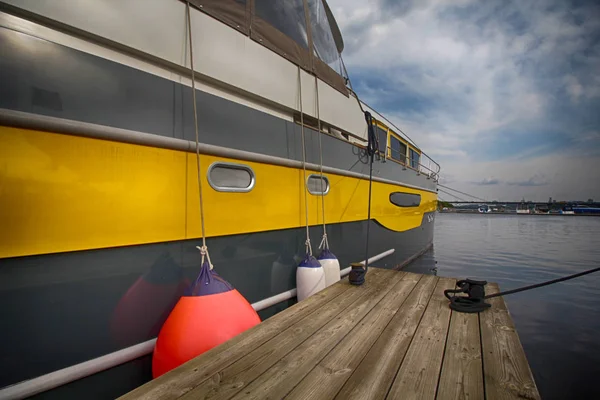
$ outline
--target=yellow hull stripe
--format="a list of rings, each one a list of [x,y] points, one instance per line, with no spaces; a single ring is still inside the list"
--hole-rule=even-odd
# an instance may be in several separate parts
[[[173,150],[0,126],[0,258],[121,246],[196,238],[200,236],[200,224],[195,154]],[[207,237],[301,227],[305,224],[303,174],[301,169],[201,155],[202,162]],[[373,181],[372,218],[387,228],[397,232],[419,227],[424,213],[435,210],[437,199],[435,193]],[[325,173],[332,187],[325,199],[327,223],[359,221],[367,218],[368,180]],[[214,161],[236,162],[250,166],[255,172],[257,182],[250,193],[217,192],[210,187],[206,179],[206,169]],[[389,194],[396,191],[421,194],[421,206],[413,208],[401,208],[389,203]],[[322,223],[321,202],[318,196],[309,195],[309,223],[314,226]]]

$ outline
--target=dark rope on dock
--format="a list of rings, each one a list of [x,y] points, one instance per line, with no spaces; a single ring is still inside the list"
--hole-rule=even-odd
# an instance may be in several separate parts
[[[595,272],[600,271],[600,267],[592,269],[560,278],[559,278],[544,282],[523,287],[503,292],[496,293],[485,296],[484,299],[488,299],[496,297],[503,296],[520,292],[537,288],[569,280]]]
[[[485,295],[485,289],[486,281],[478,281],[470,279],[460,280],[456,282],[457,289],[448,289],[443,292],[450,302],[450,308],[458,312],[473,313],[478,313],[492,306],[483,300],[509,295],[565,281],[586,275],[595,272],[600,271],[600,267],[599,267],[567,276],[519,288],[487,295]],[[457,296],[456,294],[466,293],[466,296]]]

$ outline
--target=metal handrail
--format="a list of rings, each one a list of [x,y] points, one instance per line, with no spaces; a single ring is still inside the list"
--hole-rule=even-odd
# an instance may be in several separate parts
[[[387,124],[395,129],[394,133],[398,135],[403,137],[408,143],[412,143],[412,145],[418,148],[421,152],[421,156],[424,156],[436,166],[436,171],[434,172],[437,176],[441,170],[441,166],[434,160],[423,151],[420,148],[412,138],[411,138],[403,131],[391,121],[368,104],[362,100],[360,100],[361,102],[372,110],[376,112]]]
[[[440,168],[438,164],[427,156],[427,159],[431,161],[438,167],[436,172],[430,168],[426,166],[421,163],[421,160],[417,161],[410,159],[410,157],[405,154],[398,154],[404,158],[404,162],[393,157],[388,157],[387,152],[384,155],[384,159],[386,160],[390,159],[399,163],[406,167],[410,168],[417,171],[418,173],[422,172],[430,178],[437,182],[439,178],[439,172]],[[394,150],[389,146],[387,147],[393,155]],[[416,162],[417,166],[416,168],[412,166]]]
[[[31,379],[14,384],[0,389],[0,399],[20,399],[32,396],[98,373],[108,369],[121,365],[152,353],[155,347],[156,338],[114,352]],[[255,311],[260,311],[286,300],[296,297],[296,288],[287,291],[251,304]],[[392,248],[360,262],[362,264],[370,264],[380,260],[394,253],[396,249]],[[340,270],[340,277],[343,278],[350,273],[351,267]]]

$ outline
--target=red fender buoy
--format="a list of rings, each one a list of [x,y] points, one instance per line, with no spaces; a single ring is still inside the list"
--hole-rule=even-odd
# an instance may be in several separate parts
[[[152,369],[155,378],[245,331],[261,322],[259,316],[245,298],[226,281],[215,272],[211,270],[208,261],[204,261],[200,274],[188,293],[181,297],[162,327],[158,337],[154,351]]]

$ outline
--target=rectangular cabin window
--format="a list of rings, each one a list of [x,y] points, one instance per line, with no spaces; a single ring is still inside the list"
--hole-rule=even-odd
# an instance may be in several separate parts
[[[397,138],[393,136],[390,136],[391,158],[404,164],[406,163],[406,154],[407,146]]]
[[[329,22],[322,0],[307,0],[312,39],[314,48],[314,55],[324,62],[338,74],[342,76],[342,68],[341,61],[331,29]]]
[[[376,126],[376,133],[378,141],[378,151],[383,154],[385,155],[386,154],[387,144],[387,131],[378,126]]]
[[[308,49],[308,43],[306,21],[305,17],[303,0],[271,1],[273,0],[255,0],[255,15],[262,19],[293,40],[304,49]]]
[[[419,153],[412,149],[410,149],[410,159],[411,167],[417,169],[419,166],[419,161],[420,157]]]

